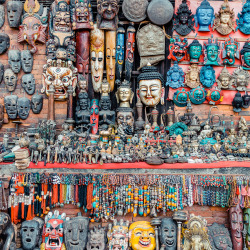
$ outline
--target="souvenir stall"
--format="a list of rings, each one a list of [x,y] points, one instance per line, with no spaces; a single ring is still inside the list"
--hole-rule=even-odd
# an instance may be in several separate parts
[[[250,0],[243,0],[71,0],[0,0],[0,250],[104,250],[108,249],[159,250],[207,250],[224,249],[245,250],[250,248],[250,132],[249,128],[250,102],[249,86],[250,80]]]

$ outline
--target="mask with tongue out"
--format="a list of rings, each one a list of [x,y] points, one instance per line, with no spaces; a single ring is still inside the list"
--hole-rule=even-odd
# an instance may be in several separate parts
[[[187,59],[187,54],[188,42],[186,38],[179,38],[179,36],[178,35],[175,39],[171,38],[170,41],[169,49],[170,53],[168,57],[168,59],[171,59],[178,62],[182,61]]]

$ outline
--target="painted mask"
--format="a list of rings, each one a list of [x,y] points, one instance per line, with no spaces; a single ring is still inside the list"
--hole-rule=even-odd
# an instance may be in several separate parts
[[[134,114],[132,109],[130,108],[124,107],[120,107],[116,109],[117,115],[117,122],[118,126],[121,125],[125,128],[129,126],[133,129],[134,125]]]
[[[32,71],[33,65],[33,56],[29,50],[22,50],[21,53],[21,62],[22,68],[25,73],[30,73]]]
[[[20,1],[17,0],[7,1],[7,15],[9,26],[12,28],[18,28],[20,23],[22,13],[23,9],[23,3]]]
[[[98,228],[96,227],[89,231],[88,236],[88,240],[86,249],[89,250],[105,250],[106,248],[106,238],[105,229],[99,226]]]
[[[224,43],[222,43],[222,52],[223,64],[234,65],[235,63],[235,58],[239,59],[239,45],[240,47],[239,41],[238,43],[236,39],[228,38],[230,39],[226,39]]]
[[[43,87],[41,91],[43,93],[45,92],[47,96],[50,85],[54,85],[53,86],[55,90],[54,96],[55,100],[65,100],[69,97],[67,92],[68,86],[72,86],[73,88],[73,94],[74,96],[77,80],[76,72],[77,72],[76,68],[72,65],[71,61],[68,62],[64,68],[60,65],[56,65],[54,61],[48,60],[47,63],[44,68],[43,79]]]
[[[194,26],[194,16],[188,6],[186,2],[186,0],[183,0],[178,9],[176,14],[174,14],[173,26],[173,30],[174,30],[179,34],[183,36],[184,36],[188,35],[191,31],[195,31]]]
[[[171,218],[163,218],[161,221],[161,223],[159,231],[161,245],[163,245],[166,247],[163,249],[168,250],[174,250],[176,249],[177,241],[177,226],[173,219]]]
[[[232,87],[232,77],[228,70],[227,71],[226,65],[222,70],[216,81],[219,89],[231,89]]]
[[[97,24],[94,24],[94,28],[90,33],[90,49],[91,69],[92,84],[95,92],[99,92],[100,90],[103,77],[104,59],[104,31],[97,28]]]
[[[219,91],[217,87],[214,87],[210,90],[208,90],[206,98],[209,103],[209,104],[213,105],[217,105],[221,102],[223,101],[223,93],[220,91]]]
[[[187,106],[187,102],[189,98],[189,96],[185,89],[181,89],[183,90],[178,90],[174,93],[173,100],[176,106],[177,105],[179,107],[183,107]]]
[[[188,51],[190,63],[199,63],[200,58],[202,54],[202,46],[198,40],[196,39],[194,39],[190,45],[188,47]]]
[[[112,249],[115,250],[127,250],[128,248],[128,227],[129,223],[128,221],[124,222],[122,219],[120,222],[117,222],[117,220],[114,220],[113,227],[110,223],[109,225],[109,229],[107,234],[108,240],[109,249],[112,250]]]
[[[204,63],[206,65],[214,65],[218,66],[220,62],[219,53],[220,55],[220,42],[219,44],[217,37],[214,41],[213,36],[212,36],[211,40],[209,37],[208,42],[209,43],[204,42],[204,54],[205,52]]]
[[[216,80],[215,73],[215,71],[212,66],[203,66],[200,71],[200,81],[204,87],[208,88],[212,87]]]
[[[125,64],[125,81],[126,79],[129,83],[131,81],[131,77],[134,61],[135,43],[135,29],[132,22],[130,24],[127,29],[126,42],[126,47]]]
[[[243,213],[241,208],[240,207],[239,203],[238,202],[237,206],[229,208],[229,216],[231,232],[231,236],[233,245],[233,249],[242,249],[243,247],[243,239],[242,235],[243,227]]]
[[[227,0],[224,0],[224,2],[221,6],[219,11],[216,15],[215,13],[215,18],[213,30],[217,30],[217,32],[223,35],[227,35],[231,33],[233,30],[235,33],[235,19],[234,21],[235,14],[232,8],[232,11]]]
[[[181,39],[178,37],[174,38],[176,39],[170,39],[170,43],[169,48],[170,53],[168,57],[168,59],[171,59],[178,62],[182,61],[187,59],[187,50],[188,42],[186,38],[182,39]]]
[[[178,66],[178,62],[176,61],[175,61],[173,66],[171,67],[167,73],[167,79],[166,86],[170,86],[170,87],[175,89],[184,86],[184,73],[181,67]]]
[[[199,86],[198,87],[191,90],[190,89],[189,95],[190,101],[195,104],[201,104],[205,101],[207,93],[205,89]]]
[[[124,53],[125,35],[125,31],[123,27],[119,27],[117,31],[116,44],[116,61],[115,68],[116,74],[115,72],[116,80],[116,84],[119,85],[121,84],[122,76],[124,61]]]
[[[36,85],[35,84],[35,79],[33,74],[26,74],[22,76],[22,79],[21,84],[23,88],[27,94],[32,95],[34,94]]]
[[[137,93],[138,98],[140,98],[141,102],[145,105],[149,107],[155,107],[161,100],[161,104],[165,103],[164,102],[164,98],[165,90],[163,85],[164,79],[162,75],[158,72],[156,67],[151,66],[147,66],[142,68],[142,73],[138,76],[137,80],[139,89]]]
[[[128,82],[124,81],[119,87],[117,90],[116,95],[117,102],[120,104],[120,107],[130,107],[130,104],[132,104],[132,99],[133,101],[134,94]]]
[[[200,72],[199,68],[197,64],[191,64],[186,73],[185,78],[185,83],[188,87],[192,88],[196,88],[196,87],[200,86]]]
[[[94,100],[91,100],[90,117],[90,123],[92,127],[91,129],[91,133],[93,134],[97,134],[98,130],[99,116],[99,101],[97,99],[93,99]]]
[[[12,92],[16,89],[17,81],[17,75],[11,70],[13,69],[6,69],[4,72],[4,82],[8,91],[11,92]]]
[[[46,52],[47,60],[49,59],[53,60],[56,59],[56,49],[57,51],[55,41],[56,40],[50,39],[46,42]]]
[[[130,238],[129,243],[133,250],[143,250],[141,249],[148,250],[154,250],[156,246],[155,232],[153,228],[150,223],[151,222],[143,221],[138,221],[133,223],[132,223],[129,228],[129,234]]]
[[[8,35],[4,33],[0,33],[0,54],[1,54],[5,53],[8,49],[10,45],[10,39]]]
[[[20,72],[21,66],[21,54],[19,50],[9,50],[8,53],[8,62],[11,67],[11,69],[12,69],[15,74],[16,72],[16,74]]]
[[[4,73],[4,66],[0,61],[0,84],[2,82]]]
[[[248,42],[245,42],[245,43],[242,50],[240,52],[241,56],[241,60],[243,69],[248,70],[250,70],[250,42],[246,41]]]
[[[30,101],[29,99],[25,97],[20,97],[22,98],[18,98],[17,102],[18,116],[23,120],[27,119],[29,115],[30,107],[31,109]]]
[[[0,28],[4,25],[5,19],[5,9],[4,5],[0,5]]]
[[[165,59],[165,35],[163,29],[156,25],[149,23],[137,31],[136,36],[138,50],[140,57],[140,68],[145,66],[149,63],[152,65],[154,65],[161,61]]]
[[[45,219],[45,223],[43,229],[43,237],[42,235],[43,240],[40,249],[49,250],[62,250],[66,249],[65,246],[63,239],[64,230],[63,228],[63,224],[66,218],[66,214],[64,213],[63,212],[60,216],[59,213],[56,209],[54,213],[50,212],[46,215]]]
[[[249,81],[250,77],[248,71],[246,71],[241,67],[239,67],[233,72],[232,77],[232,82],[234,86],[235,86],[238,91],[245,91],[247,86],[248,86]]]
[[[114,87],[115,79],[115,67],[116,49],[116,31],[106,31],[105,34],[105,38],[106,44],[105,42],[106,48],[106,68],[107,74],[106,72],[107,78],[108,83],[109,81],[111,91],[113,91]]]
[[[237,24],[236,31],[239,30],[243,33],[247,35],[250,34],[250,28],[249,30],[250,24],[250,2],[247,0],[245,4],[243,5],[242,12],[240,13],[238,13],[238,19],[236,20]]]
[[[97,24],[99,29],[112,30],[116,30],[118,25],[118,20],[119,4],[119,0],[98,0],[97,3]]]
[[[249,250],[250,248],[250,208],[245,208],[244,211],[244,229],[246,233],[246,246]]]
[[[32,96],[31,101],[31,108],[34,114],[39,114],[41,111],[43,107],[43,96],[41,95],[36,94]]]
[[[215,16],[214,15],[214,9],[207,0],[203,0],[198,8],[197,7],[196,13],[194,17],[195,21],[195,25],[197,28],[199,24],[199,28],[198,31],[204,32],[208,31],[208,32],[210,31],[209,26],[212,28],[214,23]]]
[[[72,41],[69,41],[66,49],[67,57],[67,59],[65,60],[75,62],[76,60],[76,42]],[[89,59],[87,61],[89,64]],[[88,54],[89,56],[89,53]]]
[[[10,120],[11,119],[16,119],[17,117],[17,104],[18,96],[14,95],[10,95],[5,97],[4,98],[4,104],[7,114]]]
[[[69,220],[64,222],[63,226],[64,230],[64,238],[66,249],[75,250],[84,250],[86,246],[87,242],[87,238],[89,223],[89,218],[78,215],[78,216]]]

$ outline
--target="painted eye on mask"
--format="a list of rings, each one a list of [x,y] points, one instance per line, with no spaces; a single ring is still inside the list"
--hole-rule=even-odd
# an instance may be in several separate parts
[[[63,77],[62,80],[63,83],[67,83],[69,81],[69,77]]]
[[[48,75],[47,79],[49,80],[47,81],[53,81],[53,76],[49,75]]]

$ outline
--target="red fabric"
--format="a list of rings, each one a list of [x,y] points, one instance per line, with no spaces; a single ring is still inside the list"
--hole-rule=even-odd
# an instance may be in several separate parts
[[[109,163],[101,165],[99,164],[81,164],[83,163],[75,164],[63,164],[65,163],[46,164],[46,168],[44,165],[44,162],[39,162],[37,166],[33,163],[30,163],[29,169],[30,168],[35,169],[54,168],[58,168],[81,169],[194,169],[198,168],[203,169],[210,168],[214,168],[237,167],[246,167],[250,168],[250,162],[244,162],[229,161],[225,162],[218,162],[206,164],[207,163],[199,163],[195,164],[189,163],[164,164],[160,165],[150,165],[144,162],[134,163]]]

